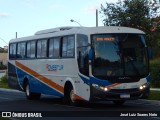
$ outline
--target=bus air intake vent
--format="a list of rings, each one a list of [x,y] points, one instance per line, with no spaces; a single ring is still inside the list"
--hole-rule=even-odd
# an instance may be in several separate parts
[[[41,30],[35,33],[35,35],[39,35],[53,33],[63,31],[72,29],[73,28],[75,27],[59,27],[57,28],[49,29],[45,30]]]

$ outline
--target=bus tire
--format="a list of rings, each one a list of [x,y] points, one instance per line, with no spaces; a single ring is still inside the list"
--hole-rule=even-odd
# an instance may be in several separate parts
[[[67,104],[75,106],[77,103],[74,99],[75,94],[74,96],[74,90],[72,85],[68,85],[70,86],[66,86],[64,97],[64,103]]]
[[[125,102],[125,100],[114,100],[113,103],[118,106],[120,106],[124,104]]]
[[[35,93],[30,91],[30,86],[28,82],[28,80],[25,85],[25,91],[26,97],[28,100],[39,99],[40,99],[41,94],[39,93]]]

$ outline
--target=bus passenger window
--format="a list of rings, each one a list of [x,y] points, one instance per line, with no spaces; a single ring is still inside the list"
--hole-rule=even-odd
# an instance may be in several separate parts
[[[75,41],[74,43],[75,39],[74,41],[74,36],[68,36],[63,38],[62,49],[62,57],[74,57],[74,45]]]
[[[35,58],[35,48],[36,42],[34,41],[29,41],[27,44],[27,58]]]
[[[14,44],[10,44],[9,51],[9,58],[12,59],[16,58],[16,43],[12,43]]]
[[[49,57],[52,58],[58,58],[59,56],[60,40],[60,38],[52,38],[51,40],[50,38],[49,45]]]
[[[21,59],[25,58],[26,47],[26,43],[24,42],[20,43],[18,43],[17,56],[17,58],[23,58]]]
[[[43,58],[47,57],[47,40],[38,40],[37,45],[37,58]]]

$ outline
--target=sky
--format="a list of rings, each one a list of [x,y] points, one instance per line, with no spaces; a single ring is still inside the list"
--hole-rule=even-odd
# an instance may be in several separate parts
[[[95,13],[96,9],[100,10],[101,3],[105,6],[106,1],[109,2],[117,2],[118,0],[0,0],[0,47],[6,46],[8,42],[16,36],[16,32],[18,33],[18,37],[22,37],[34,35],[35,32],[41,30],[65,26],[78,26],[78,24],[74,22],[70,22],[71,18],[72,19],[78,22],[83,26],[91,27],[92,26],[96,26],[96,17]],[[98,22],[99,26],[102,26],[104,17],[103,18],[101,13],[98,17],[99,18]]]

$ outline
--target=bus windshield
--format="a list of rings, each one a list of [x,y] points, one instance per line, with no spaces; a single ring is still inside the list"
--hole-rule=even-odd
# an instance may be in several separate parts
[[[94,59],[92,62],[93,67],[92,72],[93,76],[98,77],[116,77],[131,76],[129,77],[136,76],[146,76],[148,73],[149,69],[148,65],[148,61],[146,47],[145,39],[144,35],[138,34],[123,34],[117,33],[119,34],[96,34],[91,36],[92,42],[92,46],[94,50],[95,54]]]

